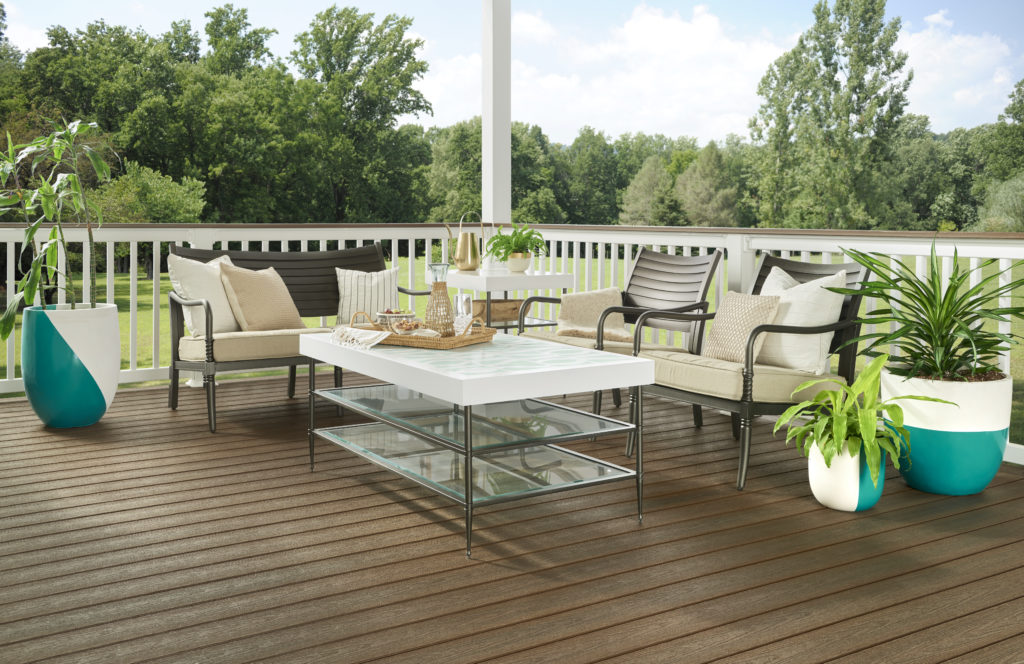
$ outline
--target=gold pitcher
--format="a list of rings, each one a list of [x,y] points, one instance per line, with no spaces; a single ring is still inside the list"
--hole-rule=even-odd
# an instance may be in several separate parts
[[[483,235],[483,224],[479,214],[474,211],[465,212],[460,218],[458,236],[454,245],[454,249],[450,248],[451,259],[458,270],[463,271],[477,270],[480,265],[480,253],[479,240],[474,232],[466,232],[462,230],[464,218],[468,215],[476,215],[481,222],[481,239]],[[445,225],[451,239],[452,234],[446,223]]]

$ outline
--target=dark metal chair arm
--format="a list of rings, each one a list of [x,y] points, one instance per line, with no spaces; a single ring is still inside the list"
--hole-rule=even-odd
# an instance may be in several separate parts
[[[702,301],[693,304],[671,309],[653,309],[647,310],[639,316],[635,324],[633,346],[633,355],[639,354],[643,328],[649,320],[655,319],[662,320],[670,320],[701,323],[714,318],[715,313],[704,313],[696,314],[690,312],[697,311],[705,311],[711,305],[706,301]]]
[[[430,290],[415,290],[399,286],[398,285],[399,292],[407,295],[416,296],[430,296]]]
[[[525,319],[530,307],[533,303],[543,303],[560,304],[562,298],[545,296],[531,296],[524,300],[520,307],[518,317],[518,332],[523,333],[525,326]]]
[[[853,326],[857,321],[845,320],[830,324],[817,326],[802,326],[767,324],[755,327],[751,332],[748,338],[745,351],[744,372],[752,372],[754,363],[754,348],[757,337],[764,333],[778,333],[807,335],[834,332]]]
[[[173,291],[169,292],[169,301],[171,307],[189,307],[202,306],[204,310],[206,358],[207,362],[213,362],[213,323],[212,310],[208,300],[204,299],[186,300]],[[180,338],[178,336],[178,330],[172,330],[172,337],[178,337],[172,339],[173,343],[173,348],[177,348]]]

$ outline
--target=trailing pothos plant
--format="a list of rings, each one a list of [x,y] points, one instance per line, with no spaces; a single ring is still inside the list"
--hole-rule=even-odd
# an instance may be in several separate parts
[[[789,408],[780,416],[774,427],[775,432],[798,417],[808,418],[803,424],[789,426],[786,436],[786,444],[793,439],[806,457],[812,446],[817,445],[826,463],[830,468],[832,459],[845,449],[852,457],[859,453],[864,456],[873,484],[877,484],[884,460],[882,452],[887,452],[896,468],[900,469],[900,458],[905,449],[909,451],[910,433],[904,426],[903,410],[895,400],[914,400],[952,403],[944,400],[921,396],[908,395],[880,401],[879,392],[881,371],[889,358],[883,353],[868,363],[851,385],[845,385],[832,379],[821,379],[805,382],[794,390],[793,395],[811,387],[827,383],[836,387],[819,391],[813,399],[804,401]]]
[[[5,339],[13,332],[17,313],[22,302],[32,303],[45,274],[48,281],[64,276],[64,289],[73,309],[78,299],[73,279],[59,267],[59,255],[69,256],[63,225],[70,222],[83,224],[87,232],[87,241],[83,251],[91,252],[93,245],[93,228],[102,225],[102,215],[97,205],[87,197],[87,189],[83,183],[83,167],[87,164],[99,181],[110,180],[110,168],[97,148],[81,142],[86,136],[99,132],[96,123],[73,122],[56,124],[51,134],[39,137],[27,144],[15,145],[8,132],[6,150],[0,153],[0,214],[12,212],[22,219],[25,225],[22,251],[34,251],[30,266],[18,283],[17,290],[0,319],[0,338]],[[46,239],[41,241],[36,250],[36,234],[45,222],[51,224]],[[95,280],[91,280],[90,302],[95,302]]]
[[[547,251],[547,246],[540,232],[525,225],[513,225],[513,231],[507,235],[499,231],[486,242],[486,252],[500,261],[506,261],[512,253],[536,253],[543,256]]]
[[[1024,284],[1024,279],[1003,279],[1014,268],[1024,265],[1024,261],[1016,261],[1006,269],[988,269],[997,259],[987,259],[973,269],[962,266],[955,248],[949,278],[943,278],[941,262],[933,242],[927,272],[922,276],[901,260],[884,254],[845,250],[853,260],[869,269],[872,275],[856,292],[880,302],[880,307],[866,313],[858,322],[875,327],[875,331],[863,334],[847,343],[868,342],[860,354],[877,357],[886,346],[899,352],[888,370],[895,375],[940,380],[972,380],[1003,377],[997,364],[999,354],[1006,351],[1022,337],[1016,334],[999,332],[997,323],[1024,319],[1024,306],[1000,304],[1000,298],[1011,298]],[[850,294],[856,291],[832,287],[835,292]],[[977,272],[976,284],[971,286],[971,276]]]

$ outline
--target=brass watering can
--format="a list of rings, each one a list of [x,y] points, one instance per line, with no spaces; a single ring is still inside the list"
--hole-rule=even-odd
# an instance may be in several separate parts
[[[480,253],[479,240],[474,232],[466,232],[462,230],[464,220],[467,215],[476,215],[481,224],[481,239],[483,235],[483,224],[479,214],[474,211],[465,212],[460,218],[458,236],[454,243],[453,249],[451,242],[449,248],[450,258],[458,270],[463,271],[477,270],[480,265]],[[450,239],[452,238],[452,232],[445,223]]]

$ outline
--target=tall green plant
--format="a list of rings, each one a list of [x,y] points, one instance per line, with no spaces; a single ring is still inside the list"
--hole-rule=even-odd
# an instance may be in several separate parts
[[[98,207],[87,196],[82,180],[82,163],[84,157],[98,180],[110,180],[110,168],[97,149],[80,141],[87,136],[99,131],[96,123],[73,122],[58,124],[50,135],[39,137],[27,144],[15,145],[8,132],[6,150],[0,157],[0,213],[13,209],[24,221],[23,251],[35,251],[31,265],[18,283],[17,290],[0,320],[0,338],[5,339],[13,332],[17,312],[22,302],[34,302],[44,270],[48,278],[64,277],[64,287],[73,308],[77,300],[73,279],[59,267],[59,250],[68,257],[68,249],[64,231],[64,222],[73,221],[85,225],[88,239],[84,250],[91,253],[93,245],[93,228],[102,225],[102,215]],[[52,223],[47,238],[35,252],[36,235],[44,222]],[[96,302],[95,280],[90,283],[90,302]],[[28,167],[27,182],[23,180]]]
[[[909,451],[910,432],[904,427],[903,409],[894,401],[903,399],[952,403],[937,399],[913,395],[895,397],[884,401],[879,399],[880,374],[889,356],[882,354],[870,362],[849,386],[827,379],[812,380],[801,384],[794,390],[795,394],[816,385],[833,384],[837,389],[820,390],[813,398],[790,407],[779,417],[774,428],[775,432],[795,418],[804,417],[809,419],[799,426],[790,426],[787,431],[786,443],[793,439],[806,457],[812,446],[817,445],[829,467],[833,458],[845,448],[852,457],[862,452],[875,487],[884,461],[883,452],[887,452],[895,467],[899,470],[901,453],[905,447]]]
[[[869,356],[879,356],[886,345],[898,351],[899,356],[889,369],[895,375],[943,380],[963,380],[974,374],[998,371],[998,355],[1008,349],[1021,335],[1000,332],[996,326],[984,324],[1024,319],[1024,306],[999,306],[998,298],[1013,296],[1014,291],[1024,285],[1024,278],[1000,283],[1000,278],[1008,271],[996,270],[984,277],[984,270],[997,261],[990,258],[974,269],[964,269],[955,250],[949,279],[943,279],[941,265],[933,242],[927,274],[920,276],[901,259],[883,254],[844,250],[854,261],[870,269],[872,276],[858,292],[882,302],[882,307],[868,312],[859,320],[864,325],[884,326],[884,330],[863,334],[847,343],[868,342],[862,353]],[[970,285],[971,274],[980,270],[982,274],[974,286]],[[852,290],[836,288],[836,292],[851,294]],[[1024,261],[1017,261],[1009,269],[1023,265]]]

